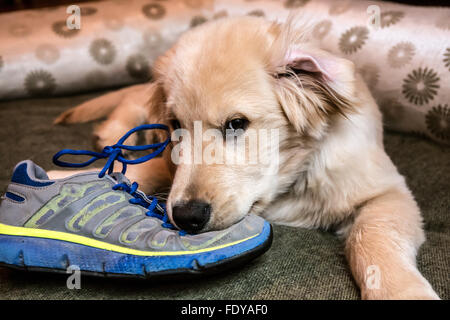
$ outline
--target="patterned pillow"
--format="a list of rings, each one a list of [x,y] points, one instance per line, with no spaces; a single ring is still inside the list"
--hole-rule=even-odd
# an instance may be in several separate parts
[[[245,15],[263,16],[271,20],[284,21],[292,10],[299,10],[313,22],[312,36],[328,50],[353,60],[383,110],[385,126],[396,130],[419,133],[440,142],[450,144],[450,8],[425,8],[373,1],[327,0],[198,0],[153,1],[148,0],[112,0],[81,4],[81,29],[68,29],[66,7],[60,7],[0,14],[0,100],[28,96],[41,97],[136,83],[151,79],[150,67],[155,58],[170,47],[181,33],[206,21],[223,17]],[[372,4],[371,10],[379,10],[379,20],[371,18],[368,9]]]
[[[284,21],[288,14],[288,9],[295,9],[313,21],[312,36],[326,49],[353,61],[382,109],[385,126],[390,129],[423,135],[445,144],[450,144],[450,8],[420,7],[373,1],[329,0],[286,0],[281,2],[252,0],[244,1],[216,1],[215,9],[219,12],[226,12],[233,16],[244,13],[262,16],[272,20]],[[373,10],[379,10],[379,24],[374,24]]]

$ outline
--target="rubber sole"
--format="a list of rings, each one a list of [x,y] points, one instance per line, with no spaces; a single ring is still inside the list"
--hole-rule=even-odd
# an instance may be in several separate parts
[[[261,255],[270,248],[273,236],[271,227],[269,223],[265,223],[263,229],[259,235],[246,241],[231,246],[208,252],[173,256],[139,256],[111,251],[60,240],[22,236],[0,235],[0,266],[23,270],[32,271],[66,273],[69,266],[77,266],[84,275],[108,277],[118,277],[152,279],[179,278],[192,277],[222,272],[227,269],[239,266]]]

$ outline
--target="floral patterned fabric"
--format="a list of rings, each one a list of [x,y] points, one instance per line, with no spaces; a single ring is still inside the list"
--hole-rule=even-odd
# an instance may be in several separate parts
[[[310,17],[313,23],[312,35],[324,48],[353,61],[381,107],[386,127],[397,130],[417,133],[450,145],[450,8],[425,8],[373,1],[329,0],[158,0],[111,0],[81,4],[81,29],[68,29],[66,25],[66,7],[59,7],[0,14],[0,100],[29,96],[44,97],[130,84],[150,80],[153,60],[173,44],[181,33],[209,20],[230,16],[252,15],[265,17],[270,20],[284,21],[294,9]],[[379,26],[371,25],[367,10],[370,5],[378,5],[380,9]]]

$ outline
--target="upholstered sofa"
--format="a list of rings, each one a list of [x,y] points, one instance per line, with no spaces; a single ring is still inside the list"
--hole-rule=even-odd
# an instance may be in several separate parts
[[[81,290],[69,290],[66,286],[66,276],[42,273],[28,273],[0,267],[0,299],[227,299],[358,299],[360,295],[343,254],[343,245],[334,234],[325,231],[301,229],[274,225],[274,238],[272,247],[268,252],[245,266],[216,275],[194,280],[160,282],[83,277]],[[80,72],[87,73],[81,77],[73,76],[73,81],[61,81],[61,87],[54,91],[37,92],[32,82],[22,90],[3,90],[13,79],[5,74],[10,60],[4,57],[0,62],[0,113],[0,193],[4,192],[16,163],[24,159],[31,159],[46,169],[54,168],[51,162],[52,155],[63,148],[91,148],[92,123],[69,126],[53,126],[52,121],[62,111],[105,92],[104,83],[116,87],[147,79],[150,75],[136,69],[124,59],[118,64],[125,69],[103,68],[101,73],[89,73],[89,66],[80,66]],[[427,240],[420,250],[418,256],[418,267],[442,299],[450,299],[450,148],[443,142],[446,130],[433,128],[442,136],[433,137],[433,130],[420,133],[386,131],[384,137],[385,147],[398,169],[405,177],[423,213]],[[57,54],[50,49],[42,48],[36,59],[41,59],[39,66],[51,66]],[[127,83],[120,82],[124,77],[103,81],[115,72],[128,72]],[[203,22],[201,14],[195,14],[197,20],[185,19],[192,28],[197,23]],[[381,99],[385,109],[399,101]],[[93,11],[85,10],[86,19],[95,19]],[[388,120],[392,122],[399,113],[388,112]],[[255,9],[250,14],[262,16],[264,10]],[[440,90],[449,90],[442,77]],[[118,27],[121,21],[111,21],[109,27]],[[27,67],[17,68],[17,72],[31,72]],[[408,127],[398,127],[394,129],[405,131],[415,131]],[[88,6],[102,10],[95,2]],[[450,121],[447,114],[441,121]],[[199,1],[185,1],[194,5]],[[440,98],[448,101],[448,94]],[[147,11],[148,15],[157,14],[153,11]],[[257,3],[249,0],[245,5]],[[95,91],[86,94],[87,88]],[[25,30],[15,29],[16,34]],[[76,67],[76,54],[73,58]],[[58,57],[67,60],[71,57]],[[65,42],[58,42],[62,47]],[[82,80],[91,79],[87,83]],[[368,72],[373,69],[363,69]]]

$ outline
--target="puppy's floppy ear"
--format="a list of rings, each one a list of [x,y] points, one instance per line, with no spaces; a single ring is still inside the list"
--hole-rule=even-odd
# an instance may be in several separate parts
[[[278,52],[278,59],[272,60],[273,73],[275,84],[275,91],[281,106],[288,119],[299,133],[319,139],[324,133],[332,116],[338,114],[344,116],[355,111],[355,69],[353,63],[345,59],[337,57],[306,42],[298,44],[288,44],[282,52]]]

